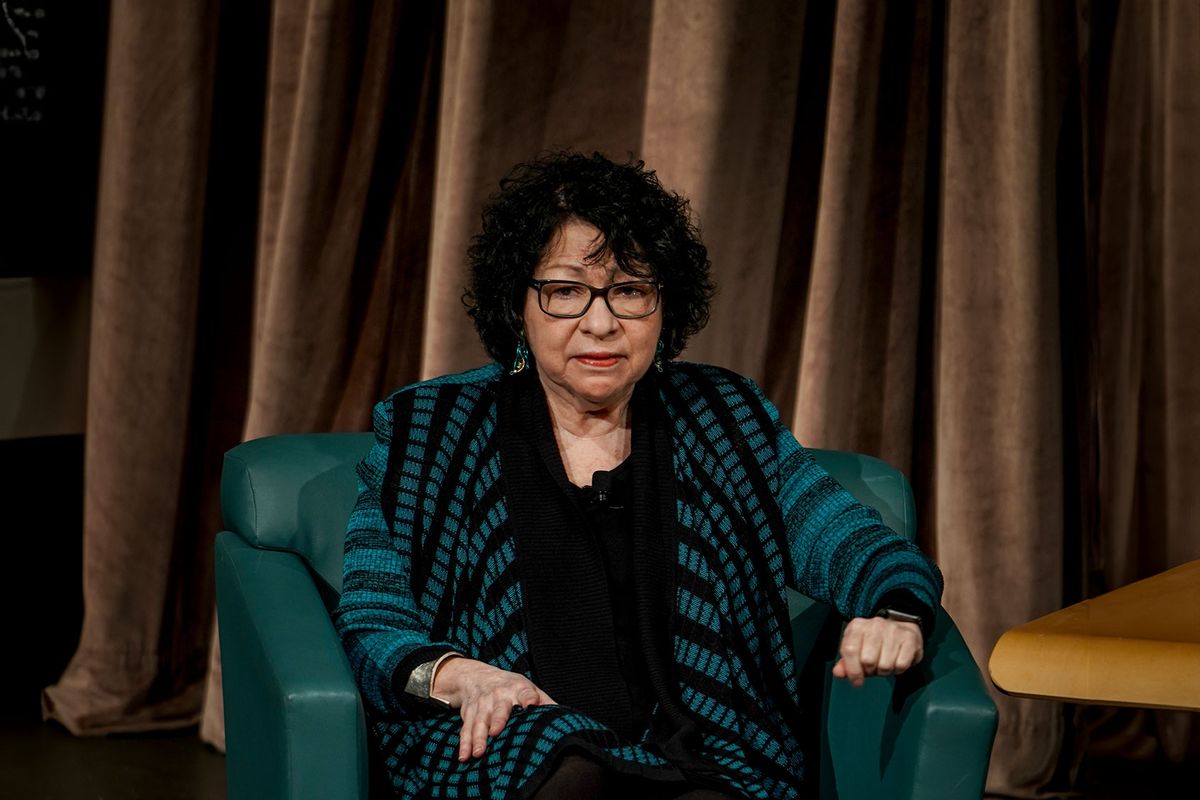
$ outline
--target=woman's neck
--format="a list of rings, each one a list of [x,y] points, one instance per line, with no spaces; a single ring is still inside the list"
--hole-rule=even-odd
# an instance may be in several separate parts
[[[545,387],[545,394],[556,442],[568,479],[577,486],[589,485],[596,470],[612,470],[630,454],[632,440],[631,433],[629,395],[618,402],[604,407],[586,408],[561,397],[551,387]]]
[[[612,403],[601,406],[591,406],[575,398],[563,397],[559,388],[542,381],[543,388],[552,423],[556,430],[563,432],[575,439],[598,439],[616,435],[620,431],[628,431],[630,426],[629,411],[632,388]]]

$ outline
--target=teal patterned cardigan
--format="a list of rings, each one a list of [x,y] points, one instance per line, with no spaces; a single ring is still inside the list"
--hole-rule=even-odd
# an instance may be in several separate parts
[[[508,377],[496,364],[402,388],[374,408],[375,445],[359,467],[360,493],[347,530],[343,592],[334,617],[367,709],[382,768],[400,797],[521,797],[537,784],[564,746],[579,748],[628,773],[670,779],[680,773],[659,746],[623,739],[592,716],[569,706],[541,706],[518,711],[480,759],[457,762],[458,712],[440,712],[412,704],[398,679],[431,655],[453,649],[534,678],[515,540],[498,444],[499,388]],[[713,769],[707,781],[742,797],[798,797],[803,793],[804,759],[798,733],[797,680],[784,592],[789,585],[851,617],[871,615],[886,595],[906,591],[927,607],[936,609],[942,589],[941,575],[916,547],[882,525],[876,510],[860,504],[818,466],[781,422],[777,411],[752,381],[717,367],[673,361],[655,381],[668,422],[675,489],[673,604],[669,634],[675,697],[697,726],[689,748]]]

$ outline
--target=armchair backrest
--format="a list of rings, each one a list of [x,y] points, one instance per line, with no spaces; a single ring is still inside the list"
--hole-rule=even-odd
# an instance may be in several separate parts
[[[244,442],[226,453],[221,483],[221,500],[226,529],[235,532],[254,547],[292,552],[302,557],[316,576],[339,595],[342,587],[343,544],[346,524],[357,497],[357,466],[375,441],[371,433],[318,433],[274,436]]]
[[[366,454],[375,439],[368,433],[320,433],[265,437],[243,443],[226,453],[221,486],[221,502],[227,530],[234,531],[254,547],[292,552],[302,557],[316,576],[332,591],[341,593],[345,525],[357,496],[356,465]],[[903,474],[879,459],[855,453],[814,449],[810,452],[820,465],[861,501],[878,509],[885,524],[911,539],[915,533],[915,515],[912,491]]]

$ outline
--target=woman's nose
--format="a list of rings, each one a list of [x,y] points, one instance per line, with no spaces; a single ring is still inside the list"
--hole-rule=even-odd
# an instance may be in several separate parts
[[[611,313],[603,296],[598,295],[593,300],[590,307],[581,319],[580,328],[586,332],[600,336],[610,333],[617,328],[617,318]]]

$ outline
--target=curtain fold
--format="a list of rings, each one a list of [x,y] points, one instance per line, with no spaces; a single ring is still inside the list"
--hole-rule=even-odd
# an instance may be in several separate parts
[[[432,187],[428,163],[433,151],[435,123],[431,110],[439,79],[440,11],[429,4],[322,0],[277,0],[271,18],[264,124],[262,187],[249,385],[243,440],[282,433],[369,429],[371,405],[390,388],[416,380],[419,363],[413,344],[420,339]],[[201,737],[221,750],[225,746],[218,637],[213,633]]]
[[[245,432],[247,439],[285,431],[307,431],[329,427],[338,407],[358,323],[352,317],[354,274],[372,170],[380,144],[381,116],[393,44],[391,35],[366,36],[368,30],[393,33],[394,6],[344,3],[327,0],[281,0],[273,6],[267,93],[255,314],[249,409]]]
[[[934,505],[937,553],[948,583],[943,603],[955,615],[977,660],[984,664],[996,639],[1005,629],[1062,607],[1063,543],[1063,419],[1058,301],[1055,163],[1068,77],[1075,60],[1055,57],[1075,53],[1061,17],[1071,7],[989,3],[950,3],[947,10],[945,76],[940,236],[936,307]],[[995,696],[1002,713],[988,787],[1027,791],[1047,784],[1054,775],[1063,738],[1062,710],[1055,703]]]
[[[1200,352],[1191,322],[1199,316],[1200,202],[1200,5],[1186,2],[926,0],[911,3],[582,0],[542,3],[277,0],[245,31],[229,23],[230,5],[164,4],[123,0],[113,5],[98,226],[88,411],[85,585],[88,607],[79,651],[59,684],[46,690],[46,711],[79,734],[195,722],[206,651],[213,661],[202,736],[221,746],[220,679],[208,588],[220,452],[238,439],[284,432],[366,429],[372,403],[402,383],[476,365],[485,357],[462,305],[466,252],[484,201],[511,165],[553,148],[644,158],[667,186],[691,198],[720,285],[710,324],[684,357],[725,365],[759,380],[806,444],[875,453],[909,473],[918,496],[922,539],[947,575],[946,603],[981,666],[1005,628],[1200,555],[1195,485],[1200,479]],[[1083,709],[995,695],[1002,712],[988,791],[1024,798],[1068,792],[1085,747],[1180,758],[1200,742],[1189,715]],[[229,100],[231,43],[253,56],[256,90]]]
[[[657,171],[665,185],[690,199],[713,265],[713,275],[718,287],[708,326],[690,343],[686,358],[724,365],[759,380],[783,354],[773,351],[767,338],[787,186],[787,165],[793,139],[804,19],[803,8],[791,2],[740,3],[734,2],[691,3],[686,0],[661,0],[655,3],[640,155]]]
[[[85,449],[84,552],[84,620],[78,649],[58,682],[43,692],[43,713],[77,735],[186,726],[195,722],[202,689],[204,637],[197,641],[195,625],[207,628],[207,608],[211,601],[211,557],[184,516],[189,504],[180,491],[190,462],[190,411],[203,227],[216,32],[211,3],[167,5],[115,1],[111,11],[94,262]],[[198,578],[198,598],[179,595]]]
[[[1200,395],[1200,350],[1195,333],[1196,320],[1200,318],[1200,228],[1195,223],[1196,209],[1200,206],[1200,88],[1196,85],[1200,72],[1200,8],[1194,3],[1175,3],[1157,6],[1153,19],[1161,42],[1154,50],[1154,66],[1162,85],[1161,105],[1154,111],[1160,116],[1161,138],[1151,150],[1161,158],[1162,194],[1162,319],[1165,362],[1164,379],[1167,475],[1166,479],[1167,511],[1170,517],[1164,551],[1167,566],[1200,557],[1200,539],[1189,522],[1200,516],[1200,498],[1194,490],[1200,476],[1200,419],[1196,402]]]
[[[1190,522],[1200,510],[1200,500],[1192,489],[1200,479],[1200,418],[1198,414],[1200,349],[1193,331],[1200,308],[1200,284],[1195,267],[1200,257],[1200,231],[1184,218],[1200,206],[1200,148],[1196,133],[1200,128],[1200,62],[1195,45],[1200,33],[1200,7],[1193,3],[1158,2],[1139,8],[1127,4],[1106,8],[1110,45],[1096,79],[1096,145],[1089,208],[1094,220],[1090,261],[1095,280],[1093,346],[1099,368],[1094,387],[1096,446],[1097,523],[1087,550],[1086,577],[1088,594],[1097,594],[1200,557],[1200,539]],[[1103,752],[1163,753],[1177,761],[1200,750],[1200,727],[1193,713],[1089,709],[1080,723]]]
[[[912,437],[915,429],[919,320],[932,309],[922,307],[922,274],[936,270],[936,248],[924,236],[938,209],[937,187],[928,180],[927,169],[936,170],[938,120],[930,118],[931,92],[940,92],[931,58],[939,48],[931,5],[889,5],[884,14],[871,2],[842,2],[837,5],[823,162],[802,343],[799,353],[793,424],[800,440],[818,446],[833,444],[875,454],[913,474]]]

